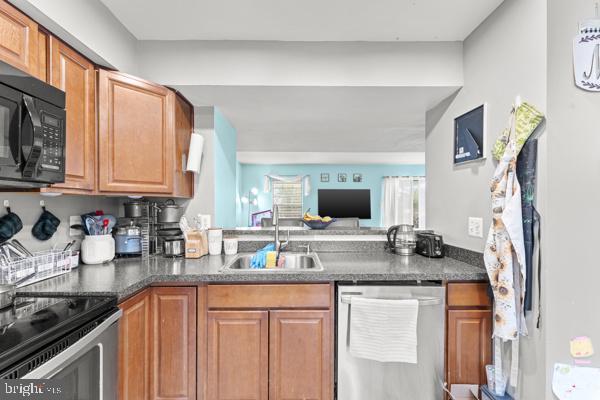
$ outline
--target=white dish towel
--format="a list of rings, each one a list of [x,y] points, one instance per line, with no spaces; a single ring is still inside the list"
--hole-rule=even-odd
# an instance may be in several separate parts
[[[417,363],[417,325],[419,302],[415,299],[371,299],[356,296],[352,298],[350,317],[350,353],[355,357],[368,359],[383,362],[390,362]]]

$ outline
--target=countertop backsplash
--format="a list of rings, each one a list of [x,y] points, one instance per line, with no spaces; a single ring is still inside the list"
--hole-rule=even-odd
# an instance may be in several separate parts
[[[0,206],[8,199],[11,211],[17,214],[23,222],[23,228],[14,238],[18,240],[31,251],[47,250],[58,244],[65,244],[76,238],[69,236],[69,216],[77,215],[96,210],[102,210],[106,213],[118,214],[122,199],[99,196],[65,195],[54,197],[43,196],[36,193],[4,193],[0,198]],[[41,199],[45,202],[46,209],[62,221],[57,231],[48,241],[40,241],[32,236],[31,229],[39,217],[42,211],[40,204]],[[0,210],[0,216],[5,215],[6,209]],[[79,248],[79,242],[74,248]]]

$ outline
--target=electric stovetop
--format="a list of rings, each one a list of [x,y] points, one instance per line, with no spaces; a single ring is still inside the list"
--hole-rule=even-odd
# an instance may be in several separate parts
[[[16,297],[14,304],[10,307],[0,309],[0,377],[5,369],[71,332],[107,314],[112,314],[116,309],[116,297],[65,297],[61,298],[49,297]]]

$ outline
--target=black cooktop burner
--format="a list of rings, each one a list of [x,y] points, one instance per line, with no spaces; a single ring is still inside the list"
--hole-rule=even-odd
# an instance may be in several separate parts
[[[0,309],[0,372],[28,355],[90,321],[116,308],[116,299],[112,297],[65,297],[61,298],[47,297],[17,297],[12,307]]]

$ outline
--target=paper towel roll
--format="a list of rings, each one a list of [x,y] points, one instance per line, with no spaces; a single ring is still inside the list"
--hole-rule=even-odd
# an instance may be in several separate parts
[[[191,136],[190,146],[189,150],[186,170],[194,172],[199,174],[201,163],[202,155],[204,139],[201,135],[197,133],[193,133]]]

